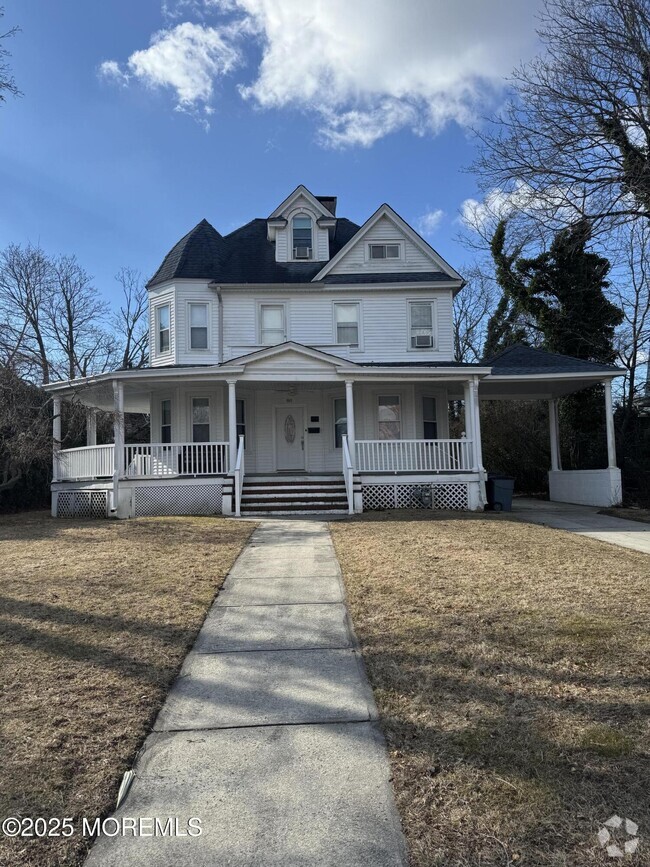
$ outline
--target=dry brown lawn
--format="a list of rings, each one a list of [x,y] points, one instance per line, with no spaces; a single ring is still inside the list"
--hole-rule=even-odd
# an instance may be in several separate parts
[[[73,817],[76,826],[82,817],[102,816],[112,809],[123,772],[130,767],[224,577],[255,525],[212,518],[152,518],[118,522],[51,519],[45,512],[0,517],[0,523],[0,817]],[[0,864],[15,867],[81,864],[88,842],[76,835],[68,839],[23,841],[0,837]]]
[[[600,824],[615,812],[640,824],[641,848],[622,863],[650,865],[650,735],[648,693],[650,598],[650,557],[549,528],[519,522],[509,516],[382,513],[330,525],[344,574],[350,609],[377,700],[391,756],[394,786],[414,867],[506,867],[510,865],[581,867],[613,863],[595,839]]]
[[[629,508],[615,507],[617,508],[604,509],[600,510],[600,514],[646,523],[650,523],[650,509],[638,508]]]

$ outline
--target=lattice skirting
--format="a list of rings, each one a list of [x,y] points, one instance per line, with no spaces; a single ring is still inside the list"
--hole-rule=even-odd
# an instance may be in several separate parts
[[[209,484],[211,485],[171,486],[143,486],[134,488],[134,512],[136,517],[143,516],[208,515],[221,514],[223,484]]]
[[[104,491],[64,491],[58,493],[56,503],[56,516],[60,518],[107,518],[108,493]]]
[[[362,491],[364,511],[400,508],[454,510],[468,510],[469,504],[468,483],[431,484],[427,485],[390,483],[363,485]]]

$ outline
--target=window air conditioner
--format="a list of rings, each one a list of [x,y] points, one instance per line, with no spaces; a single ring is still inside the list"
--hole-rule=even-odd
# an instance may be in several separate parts
[[[415,336],[415,348],[432,348],[432,335],[428,334],[426,335],[419,335]]]
[[[312,248],[308,246],[298,246],[294,248],[294,259],[311,259]]]

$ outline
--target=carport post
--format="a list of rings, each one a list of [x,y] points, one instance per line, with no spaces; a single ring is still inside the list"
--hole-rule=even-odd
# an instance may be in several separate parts
[[[559,426],[558,403],[557,399],[551,399],[548,401],[549,411],[549,425],[550,441],[551,471],[559,471],[561,468],[561,459],[559,447]]]
[[[606,428],[608,460],[608,468],[613,469],[617,467],[616,457],[615,434],[612,394],[611,379],[607,379],[603,383],[605,398]]]

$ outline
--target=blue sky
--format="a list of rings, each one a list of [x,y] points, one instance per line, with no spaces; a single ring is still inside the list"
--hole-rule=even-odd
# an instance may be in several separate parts
[[[453,5],[441,0],[274,0],[112,0],[111,4],[74,0],[5,2],[5,28],[17,23],[23,30],[11,43],[13,73],[24,96],[0,105],[0,244],[31,241],[54,253],[75,253],[109,299],[117,289],[112,275],[125,264],[150,275],[170,247],[204,216],[223,234],[254,217],[265,216],[300,182],[317,194],[339,195],[339,214],[361,223],[386,200],[458,268],[472,257],[457,241],[461,204],[478,196],[474,178],[462,170],[471,162],[476,147],[470,127],[501,104],[503,75],[535,51],[534,0],[461,0]]]

